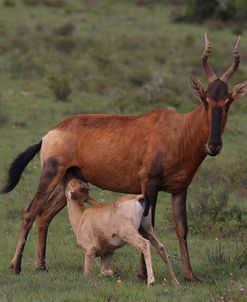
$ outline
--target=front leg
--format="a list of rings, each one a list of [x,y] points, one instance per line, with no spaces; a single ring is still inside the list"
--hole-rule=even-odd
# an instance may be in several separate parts
[[[174,287],[178,287],[179,283],[175,276],[171,263],[169,259],[168,253],[167,253],[165,245],[162,244],[157,237],[154,231],[153,227],[151,223],[151,210],[150,210],[147,217],[143,217],[141,223],[141,225],[139,230],[142,235],[150,241],[150,242],[154,247],[159,255],[166,265],[169,275],[171,282],[172,283]]]
[[[186,202],[187,194],[187,188],[186,190],[180,193],[174,194],[172,194],[173,215],[176,227],[176,231],[179,242],[181,255],[182,265],[182,269],[184,277],[187,280],[194,282],[200,281],[200,279],[194,275],[194,274],[191,267],[188,249],[187,244],[188,226],[187,223]]]

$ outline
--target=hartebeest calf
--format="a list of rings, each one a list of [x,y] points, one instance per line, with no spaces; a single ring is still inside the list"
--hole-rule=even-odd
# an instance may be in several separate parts
[[[82,246],[85,250],[84,275],[88,276],[92,272],[94,260],[96,256],[101,256],[101,273],[114,274],[110,267],[114,251],[118,248],[124,245],[124,243],[128,243],[143,253],[147,269],[147,281],[148,285],[154,284],[154,276],[152,266],[150,247],[150,242],[139,234],[138,229],[142,223],[145,229],[145,219],[143,215],[146,203],[142,195],[129,195],[119,198],[116,202],[108,204],[104,206],[96,206],[89,208],[84,208],[84,202],[87,202],[89,198],[88,192],[88,186],[82,181],[69,174],[65,191],[70,221],[72,228],[77,240],[77,244]],[[163,248],[165,255],[167,267],[172,284],[177,288],[178,282],[175,276],[165,249]]]
[[[70,117],[59,124],[45,135],[39,143],[32,146],[18,156],[13,162],[9,170],[9,178],[2,192],[9,192],[17,185],[24,169],[37,152],[41,151],[41,176],[37,191],[32,201],[24,211],[21,232],[12,263],[13,272],[17,273],[21,272],[21,259],[27,237],[35,219],[39,215],[38,245],[36,255],[36,266],[40,271],[45,269],[45,261],[46,239],[49,224],[53,218],[67,203],[63,192],[49,199],[53,191],[61,181],[68,170],[72,171],[85,181],[107,190],[135,194],[143,194],[151,206],[152,216],[152,225],[150,218],[147,236],[152,236],[157,196],[159,191],[172,193],[173,214],[180,246],[183,272],[185,278],[194,281],[198,280],[191,269],[187,244],[187,236],[188,232],[186,210],[186,203],[187,189],[201,163],[207,155],[213,156],[218,155],[222,147],[221,135],[225,127],[229,108],[233,101],[246,94],[247,90],[247,81],[237,85],[228,93],[228,82],[238,67],[240,60],[238,39],[234,49],[233,62],[229,69],[218,79],[207,61],[211,48],[206,34],[205,37],[205,47],[202,57],[202,66],[208,77],[208,86],[206,91],[200,81],[190,75],[190,83],[195,94],[203,103],[189,114],[181,114],[164,109],[159,109],[137,116],[95,115],[78,115]],[[141,274],[144,278],[146,274],[145,265],[141,266]]]

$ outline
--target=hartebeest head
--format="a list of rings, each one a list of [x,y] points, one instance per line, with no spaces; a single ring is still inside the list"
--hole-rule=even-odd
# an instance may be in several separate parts
[[[209,135],[206,145],[206,151],[208,155],[215,156],[221,151],[222,145],[221,135],[224,129],[227,119],[228,110],[232,102],[247,93],[247,81],[236,85],[229,93],[228,90],[228,82],[237,69],[240,63],[239,46],[240,37],[238,37],[233,53],[233,63],[225,73],[218,79],[213,69],[209,65],[207,61],[211,50],[211,46],[206,33],[205,35],[205,47],[202,55],[201,62],[204,70],[208,77],[208,86],[207,90],[204,90],[202,83],[192,75],[190,77],[190,83],[195,95],[200,98],[203,103],[207,115]]]

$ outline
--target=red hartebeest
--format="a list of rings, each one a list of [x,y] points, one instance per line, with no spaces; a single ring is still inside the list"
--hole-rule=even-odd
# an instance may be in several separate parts
[[[67,171],[72,171],[83,180],[106,190],[136,194],[142,193],[151,205],[152,223],[149,218],[149,231],[146,235],[151,241],[152,235],[157,197],[159,191],[172,193],[173,214],[180,246],[183,272],[185,278],[194,281],[198,280],[191,268],[186,240],[188,232],[186,212],[186,203],[187,189],[193,178],[199,166],[207,154],[213,156],[217,155],[222,147],[221,135],[224,129],[227,119],[228,110],[232,102],[247,93],[247,81],[237,85],[228,93],[228,81],[237,69],[240,61],[239,52],[239,38],[235,46],[232,65],[219,79],[207,63],[211,48],[206,34],[205,37],[205,47],[202,57],[202,66],[208,77],[208,87],[205,91],[201,83],[194,76],[190,76],[190,83],[195,94],[203,103],[189,114],[180,114],[164,109],[159,109],[137,116],[95,115],[77,115],[66,119],[45,135],[40,143],[32,146],[18,156],[13,162],[9,170],[9,178],[2,192],[9,192],[16,186],[25,167],[40,149],[41,151],[41,175],[38,189],[32,201],[24,211],[21,232],[12,263],[13,272],[17,273],[21,272],[21,259],[26,239],[35,219],[39,215],[38,245],[36,255],[36,269],[45,270],[45,261],[46,239],[49,224],[53,218],[67,203],[62,189],[57,195],[52,193],[56,187],[62,180]],[[145,277],[145,266],[142,257],[141,275]]]

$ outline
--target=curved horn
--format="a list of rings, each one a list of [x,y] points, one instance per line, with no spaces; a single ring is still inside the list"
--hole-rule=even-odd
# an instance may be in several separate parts
[[[229,80],[235,72],[237,69],[239,65],[240,61],[240,46],[239,44],[240,40],[240,36],[239,36],[236,42],[233,53],[233,62],[229,69],[221,76],[220,80],[221,80],[227,84]]]
[[[205,33],[205,47],[201,58],[201,62],[204,70],[208,77],[208,82],[210,83],[217,79],[217,77],[213,70],[212,69],[208,64],[207,59],[208,61],[208,57],[211,51],[211,47],[210,43],[208,39],[207,33]]]

